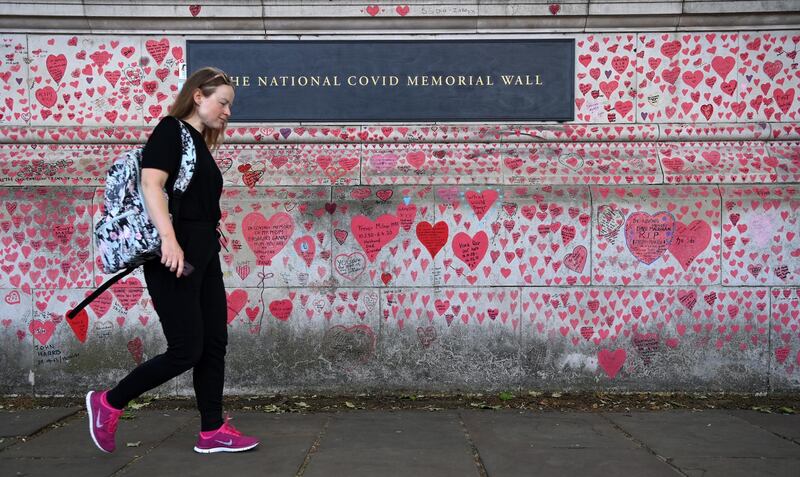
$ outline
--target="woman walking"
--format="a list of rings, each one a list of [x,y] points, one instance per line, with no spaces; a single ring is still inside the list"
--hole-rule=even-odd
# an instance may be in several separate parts
[[[246,451],[258,445],[258,439],[242,435],[222,415],[222,400],[227,339],[227,305],[219,256],[220,246],[216,229],[221,216],[219,203],[224,180],[208,148],[215,149],[223,138],[234,97],[231,81],[225,73],[215,68],[207,67],[194,72],[186,81],[170,111],[154,129],[142,153],[142,192],[147,210],[161,237],[161,260],[151,260],[143,265],[146,284],[167,341],[166,352],[142,363],[110,390],[88,392],[86,399],[91,438],[103,452],[114,452],[118,419],[128,402],[188,370],[193,368],[193,381],[198,408],[201,416],[201,430],[194,450],[201,453]],[[175,205],[167,200],[164,191],[171,191],[180,168],[182,153],[182,130],[190,132],[196,155],[196,165],[188,189],[182,194],[176,216],[170,217]],[[191,274],[183,273],[191,265]]]

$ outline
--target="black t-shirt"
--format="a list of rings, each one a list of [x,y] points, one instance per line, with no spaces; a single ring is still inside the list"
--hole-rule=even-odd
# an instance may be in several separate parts
[[[221,214],[219,203],[223,186],[222,175],[201,134],[188,123],[182,121],[191,134],[195,146],[196,156],[196,167],[189,187],[182,195],[180,203],[179,218],[186,220],[216,222],[220,220]],[[175,118],[167,116],[163,118],[153,131],[146,144],[142,154],[142,168],[153,168],[166,171],[169,175],[164,189],[170,194],[180,166],[182,154],[180,128]]]

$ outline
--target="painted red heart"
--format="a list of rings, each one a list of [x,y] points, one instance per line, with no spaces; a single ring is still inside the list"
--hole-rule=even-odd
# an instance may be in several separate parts
[[[289,214],[282,212],[276,213],[268,219],[258,212],[253,212],[245,216],[242,223],[242,231],[248,245],[255,254],[257,261],[257,265],[266,265],[270,263],[271,259],[283,249],[290,239],[294,230],[294,223],[292,218]]]
[[[57,96],[56,92],[53,88],[49,86],[44,87],[36,90],[35,95],[38,102],[43,106],[47,108],[51,108],[55,105],[57,100]]]
[[[135,277],[131,277],[116,283],[110,288],[119,303],[126,310],[130,310],[138,302],[142,295],[143,291],[143,286],[140,280]]]
[[[454,236],[452,246],[455,256],[465,263],[471,270],[475,270],[483,259],[488,249],[488,237],[485,231],[479,231],[472,238],[466,232],[460,232]]]
[[[137,365],[142,363],[143,357],[143,343],[140,337],[136,337],[127,342],[127,347],[134,361]]]
[[[254,322],[257,317],[260,310],[260,307],[256,306],[257,307],[246,307],[245,312],[250,322]]]
[[[14,290],[13,290],[6,294],[6,295],[4,299],[7,304],[12,305],[19,304],[21,301],[20,295],[18,291]]]
[[[374,221],[363,215],[359,215],[352,218],[351,223],[351,230],[355,238],[366,254],[370,262],[374,262],[382,247],[395,238],[399,231],[400,225],[399,219],[395,216],[386,214],[379,217]]]
[[[29,326],[29,331],[38,342],[43,346],[48,343],[54,333],[56,324],[51,320],[42,321],[34,319],[31,322]]]
[[[385,202],[389,200],[392,196],[393,194],[393,190],[389,189],[388,189],[377,190],[376,195],[381,201]]]
[[[685,291],[680,289],[678,292],[678,301],[691,311],[696,304],[697,300],[697,292],[694,290]]]
[[[396,214],[400,222],[401,228],[406,231],[410,231],[417,213],[417,208],[415,204],[399,204],[396,211]]]
[[[334,232],[334,236],[338,243],[341,245],[345,242],[349,234],[346,230],[340,229],[335,229]]]
[[[85,343],[87,336],[89,320],[87,310],[83,309],[72,318],[66,317],[66,320],[77,338],[81,343]]]
[[[113,295],[108,291],[106,291],[93,300],[89,305],[92,310],[97,318],[101,318],[107,313],[110,308],[113,301]],[[89,295],[91,292],[86,291],[86,295]]]
[[[601,349],[598,355],[598,363],[610,378],[614,379],[621,369],[626,359],[626,351],[623,349],[617,349],[613,351],[606,349]]]
[[[705,250],[709,243],[711,238],[711,228],[705,221],[699,220],[695,220],[687,226],[680,222],[675,222],[675,232],[674,237],[669,247],[669,251],[678,261],[682,268],[686,271],[694,260],[699,255]]]
[[[667,249],[673,240],[675,228],[675,220],[670,212],[660,212],[654,215],[643,212],[636,212],[628,217],[625,223],[625,235],[627,247],[638,260],[648,265],[656,261]]]
[[[287,321],[291,314],[293,307],[292,301],[288,299],[284,299],[282,300],[275,300],[269,303],[269,308],[270,312],[280,321]]]
[[[794,100],[794,95],[795,91],[791,88],[787,88],[786,91],[779,88],[776,88],[773,93],[773,97],[776,103],[779,108],[784,114],[788,114]]]
[[[564,259],[564,266],[578,273],[582,272],[585,265],[588,254],[587,248],[582,245],[578,245],[580,246],[576,246],[572,253],[569,253]]]
[[[719,74],[722,79],[725,80],[727,76],[734,67],[736,63],[735,57],[731,56],[725,57],[717,56],[712,59],[711,65],[713,70]]]
[[[448,238],[449,231],[447,223],[443,221],[440,221],[433,225],[426,221],[421,221],[416,228],[416,234],[418,239],[429,252],[433,259],[446,243]]]
[[[169,39],[164,38],[160,40],[147,40],[145,44],[146,49],[149,54],[153,57],[158,65],[161,65],[169,51]]]
[[[498,196],[498,192],[488,189],[479,193],[472,191],[467,191],[465,196],[468,202],[478,219],[481,220],[490,209]]]
[[[299,238],[294,241],[294,249],[298,255],[302,258],[306,265],[310,267],[315,255],[315,242],[311,236],[304,236]]]
[[[424,164],[426,160],[426,154],[422,151],[417,151],[415,152],[411,152],[406,155],[406,160],[410,165],[416,169],[421,169]]]
[[[227,322],[230,324],[244,307],[247,302],[248,298],[247,292],[240,289],[238,289],[227,295]]]
[[[705,151],[701,154],[704,159],[714,166],[717,166],[720,161],[721,157],[720,153],[717,151]]]
[[[57,85],[60,82],[64,75],[65,71],[67,67],[67,58],[63,53],[58,55],[48,55],[46,62],[46,67],[51,76]]]

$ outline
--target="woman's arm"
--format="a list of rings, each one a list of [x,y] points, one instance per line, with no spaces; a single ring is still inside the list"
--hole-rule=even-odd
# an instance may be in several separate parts
[[[142,191],[149,216],[158,230],[162,242],[161,247],[161,263],[168,267],[171,271],[176,272],[178,277],[182,276],[184,265],[184,253],[177,241],[172,223],[169,216],[168,203],[163,190],[168,177],[168,172],[155,168],[142,168]]]

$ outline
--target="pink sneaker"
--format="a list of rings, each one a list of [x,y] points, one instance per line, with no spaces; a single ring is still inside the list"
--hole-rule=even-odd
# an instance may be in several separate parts
[[[252,437],[244,436],[228,422],[230,418],[226,418],[225,423],[216,431],[208,437],[203,437],[204,432],[200,434],[194,450],[199,453],[234,452],[238,452],[250,450],[259,444],[259,439]]]
[[[104,402],[106,392],[90,391],[86,397],[86,403],[91,437],[98,448],[104,452],[109,453],[113,452],[116,448],[115,439],[115,434],[120,415],[122,411],[113,408]]]

